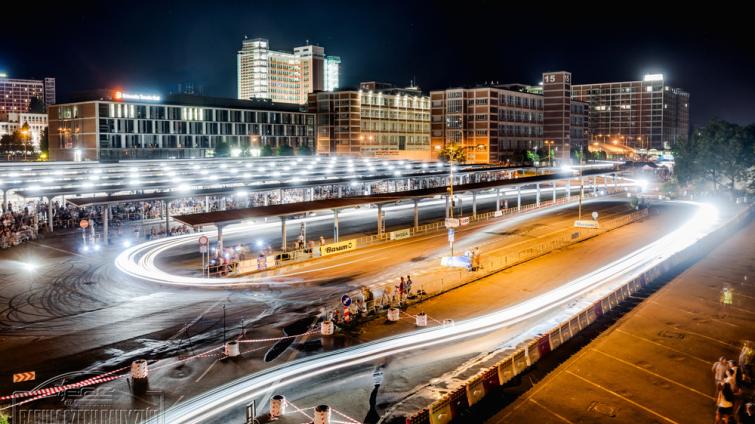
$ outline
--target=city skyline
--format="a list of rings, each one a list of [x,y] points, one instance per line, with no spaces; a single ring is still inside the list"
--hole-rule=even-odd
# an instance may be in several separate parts
[[[671,11],[655,8],[651,15],[640,9],[612,18],[611,24],[602,24],[596,11],[586,11],[581,16],[595,25],[578,25],[560,17],[562,11],[552,9],[539,16],[480,1],[459,10],[422,3],[403,5],[396,3],[353,5],[337,2],[314,6],[303,4],[287,9],[264,5],[232,5],[203,10],[198,2],[178,8],[168,3],[147,16],[138,13],[139,6],[118,13],[119,18],[101,29],[102,36],[83,42],[91,33],[86,27],[114,15],[112,6],[83,2],[81,7],[72,10],[50,6],[39,13],[52,18],[46,26],[27,34],[30,43],[42,42],[54,33],[66,34],[61,43],[78,46],[72,51],[68,48],[53,48],[44,55],[30,55],[27,43],[12,43],[0,56],[0,70],[11,77],[28,78],[50,75],[57,78],[61,101],[71,92],[88,89],[120,87],[166,93],[178,82],[190,79],[204,86],[206,94],[234,98],[236,89],[235,53],[243,36],[268,38],[278,49],[285,50],[308,43],[326,47],[329,53],[343,57],[341,87],[356,87],[360,81],[379,80],[406,86],[413,78],[425,92],[489,82],[536,84],[544,71],[566,69],[574,73],[574,84],[636,80],[646,73],[664,73],[671,85],[692,93],[691,124],[697,126],[715,116],[744,124],[755,112],[751,100],[755,87],[746,74],[753,65],[753,56],[742,52],[753,48],[747,45],[744,27],[736,24],[737,16],[727,16],[727,28],[717,28],[717,11],[676,19]],[[184,23],[193,16],[202,16],[202,20],[187,33]],[[487,16],[501,16],[504,26],[491,19],[490,25],[479,24]],[[463,23],[459,32],[444,31],[449,22]],[[145,27],[138,34],[127,31],[137,21]],[[525,19],[507,20],[511,15],[529,16]],[[10,22],[11,30],[20,23]]]

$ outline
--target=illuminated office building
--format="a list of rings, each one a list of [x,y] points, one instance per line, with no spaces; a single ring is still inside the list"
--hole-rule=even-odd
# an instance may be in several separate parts
[[[330,92],[318,92],[309,95],[309,112],[317,114],[317,153],[325,155],[350,155],[387,158],[426,160],[431,159],[430,140],[430,100],[417,87],[397,88],[389,84],[373,82],[365,82],[360,85],[360,89],[347,89]]]
[[[572,85],[572,97],[590,104],[590,133],[595,142],[621,144],[639,151],[655,149],[659,151],[671,149],[673,143],[679,139],[686,140],[689,132],[689,93],[681,89],[670,87],[662,74],[648,74],[640,81],[615,82]]]
[[[48,106],[56,102],[56,97],[55,78],[45,78],[42,80],[9,78],[6,74],[0,72],[0,113],[18,113],[29,112],[29,108],[31,99],[36,97]]]
[[[218,143],[228,143],[232,155],[259,155],[263,145],[274,149],[283,144],[297,149],[304,147],[314,150],[315,128],[314,114],[307,113],[302,106],[278,104],[262,100],[255,101],[186,95],[171,95],[163,99],[158,96],[106,91],[81,95],[77,101],[51,106],[48,110],[50,160],[109,160],[213,157]]]
[[[269,99],[277,103],[306,104],[309,94],[318,91],[332,91],[339,87],[340,58],[336,56],[325,56],[325,51],[323,47],[312,45],[297,47],[291,52],[270,50],[268,40],[260,38],[242,40],[242,48],[237,55],[238,99]]]
[[[559,137],[557,147],[564,149],[563,140],[572,138],[577,142],[582,142],[586,134],[588,108],[584,103],[571,100],[562,90],[545,93],[520,84],[497,85],[468,88],[453,88],[431,92],[431,125],[432,149],[435,155],[447,144],[460,144],[465,150],[468,163],[520,162],[527,151],[547,151],[545,140],[555,140]],[[549,135],[551,139],[546,137],[546,122]],[[557,114],[555,108],[563,112]]]

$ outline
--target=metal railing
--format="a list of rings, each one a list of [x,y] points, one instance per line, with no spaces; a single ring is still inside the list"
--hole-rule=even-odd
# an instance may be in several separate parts
[[[272,254],[275,258],[275,267],[254,267],[258,262],[256,258],[249,259],[236,268],[236,275],[244,275],[268,270],[315,259],[320,257],[319,246],[308,248],[283,251],[279,251]],[[470,224],[483,222],[532,211],[577,202],[578,196],[573,195],[560,197],[555,200],[544,200],[540,202],[503,209],[467,216]],[[403,240],[420,235],[446,231],[445,220],[435,222],[407,228],[410,232],[410,237],[401,239]],[[355,238],[357,250],[377,244],[391,242],[390,231]],[[609,188],[604,197],[620,192],[621,188]],[[572,187],[572,191],[579,190],[579,187]],[[586,193],[584,197],[593,197]]]

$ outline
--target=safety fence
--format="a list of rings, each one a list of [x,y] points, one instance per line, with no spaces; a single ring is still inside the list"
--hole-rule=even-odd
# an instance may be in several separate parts
[[[319,246],[310,246],[305,248],[278,252],[265,257],[246,259],[237,262],[232,271],[223,267],[223,271],[212,274],[217,276],[236,275],[245,275],[303,262],[322,257]],[[443,232],[447,230],[445,220],[435,222],[388,232],[383,232],[350,239],[354,244],[354,250],[399,240],[405,240],[417,236]],[[480,223],[514,215],[527,213],[535,210],[579,202],[579,196],[570,193],[570,195],[525,205],[511,207],[467,216],[460,229],[473,223]],[[601,192],[605,195],[612,195],[625,189],[624,184],[609,185],[605,184],[603,186],[597,185],[590,189],[586,186],[584,190],[586,198],[598,197]],[[571,191],[580,191],[579,185],[572,185]]]
[[[542,334],[521,344],[512,352],[507,354],[491,367],[485,368],[448,393],[431,403],[428,407],[404,418],[407,424],[446,424],[454,422],[463,422],[463,416],[469,413],[470,408],[480,401],[486,396],[508,383],[535,363],[562,345],[602,316],[645,287],[651,284],[677,267],[698,259],[730,233],[749,221],[752,217],[753,207],[748,207],[718,230],[710,234],[691,247],[675,254],[664,261],[622,285],[604,297]]]
[[[366,287],[346,293],[354,302],[348,307],[348,316],[366,319],[381,316],[393,307],[411,305],[501,271],[505,269],[531,260],[556,250],[588,239],[647,217],[649,209],[642,209],[626,215],[600,222],[600,228],[569,228],[535,240],[519,247],[513,246],[506,252],[480,261],[481,266],[474,271],[469,271],[465,269],[444,267],[439,265],[427,274],[415,278],[412,289],[414,294],[400,299],[393,282],[382,286]],[[339,317],[344,307],[341,303],[334,302],[328,310],[337,312]]]

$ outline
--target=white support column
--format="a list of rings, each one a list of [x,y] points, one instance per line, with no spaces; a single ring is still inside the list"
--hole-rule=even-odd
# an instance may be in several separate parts
[[[521,209],[521,186],[517,187],[517,211],[520,211]]]
[[[448,218],[450,217],[449,213],[450,211],[449,205],[450,207],[449,195],[446,195],[445,198],[445,217]]]
[[[207,213],[210,211],[209,202],[209,196],[205,196],[204,209],[205,213]]]
[[[473,218],[476,218],[477,214],[477,203],[476,201],[477,197],[477,193],[478,192],[474,191],[472,193],[472,206],[473,206],[472,210],[472,214]]]
[[[280,217],[281,223],[281,248],[284,252],[287,248],[286,231],[286,218],[287,217],[284,216]]]
[[[278,198],[279,196],[278,204],[283,204],[284,202],[284,196],[283,198],[284,192],[282,188],[279,188],[278,191]]]
[[[500,188],[496,189],[496,211],[500,211],[501,192]]]
[[[339,241],[339,212],[338,208],[333,210],[334,216],[333,239],[335,243]]]
[[[315,192],[314,187],[311,187],[308,189],[309,193],[309,201],[314,201]]]
[[[53,205],[53,198],[48,196],[48,228],[49,232],[53,232],[54,228],[53,217],[54,208]]]
[[[418,228],[419,224],[419,214],[418,203],[418,199],[414,199],[414,226],[415,232]]]
[[[103,207],[102,218],[103,216],[103,242],[105,246],[109,245],[109,225],[110,205],[106,203]]]
[[[571,176],[567,181],[567,186],[566,191],[567,189],[566,195],[567,201],[569,201],[571,197]]]
[[[597,176],[593,176],[592,181],[593,189],[593,193],[596,193],[597,191]]]
[[[541,192],[540,184],[538,182],[536,185],[536,206],[538,207],[540,206]]]
[[[338,195],[337,198],[339,198],[339,199],[343,197],[343,189],[341,185],[339,185],[337,191]]]
[[[223,237],[223,226],[218,224],[217,229],[217,256],[222,256],[224,247],[223,242],[224,244]]]
[[[553,181],[552,200],[555,204],[555,202],[557,198],[557,181]]]
[[[615,174],[613,175],[612,176],[614,188],[615,192],[617,189],[617,180],[618,180],[616,175]]]
[[[602,176],[603,180],[604,190],[606,193],[607,195],[608,191],[608,179],[606,175],[604,175]]]
[[[165,215],[166,233],[166,237],[170,236],[169,235],[170,213],[169,215],[169,203],[170,203],[167,199],[164,203],[165,207]]]
[[[382,204],[378,204],[377,207],[377,223],[378,235],[382,235],[384,230],[384,221],[382,208]]]

